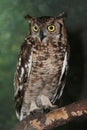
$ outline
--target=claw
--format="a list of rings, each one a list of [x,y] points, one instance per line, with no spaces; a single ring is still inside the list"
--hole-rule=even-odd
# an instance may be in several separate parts
[[[43,110],[41,109],[37,109],[30,112],[31,115],[36,115],[38,113],[43,113]]]
[[[44,106],[43,109],[44,112],[47,113],[50,111],[50,107],[48,107],[48,108]]]
[[[47,106],[49,107],[43,106],[43,111],[47,113],[50,111],[51,111],[57,108],[57,106],[55,105],[51,106],[53,107]]]

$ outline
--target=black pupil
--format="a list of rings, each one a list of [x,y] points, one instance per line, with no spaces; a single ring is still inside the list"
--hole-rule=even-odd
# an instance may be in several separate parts
[[[52,30],[53,28],[51,25],[50,29]]]
[[[37,27],[35,25],[35,30],[37,30]]]

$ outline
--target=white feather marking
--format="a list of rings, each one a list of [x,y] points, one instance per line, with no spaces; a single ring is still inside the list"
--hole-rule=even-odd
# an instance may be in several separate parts
[[[30,43],[27,39],[27,42],[30,46],[31,43],[31,41]]]
[[[20,87],[17,87],[15,92],[14,95],[15,97],[17,95],[19,88]]]
[[[19,120],[20,118],[18,112],[16,110],[16,115]]]
[[[23,86],[24,85],[20,85],[19,87],[18,85],[14,94],[15,97],[18,93],[19,89],[22,90]]]
[[[27,68],[27,64],[25,64],[25,68]]]
[[[20,67],[21,63],[21,58],[19,58],[18,66],[19,65]]]
[[[21,78],[23,76],[24,72],[24,68],[22,66],[21,71]]]
[[[19,67],[21,64],[20,60],[18,63]]]
[[[15,86],[16,85],[14,81],[13,85]]]
[[[28,73],[28,77],[29,75],[31,70],[32,64],[32,55],[31,53],[28,65],[29,70]]]
[[[62,86],[60,93],[58,96],[59,99],[62,95],[65,84],[65,82]]]
[[[59,34],[55,37],[59,39],[60,35],[61,34]]]
[[[17,70],[19,70],[19,66],[17,64]]]
[[[59,80],[59,84],[57,85],[60,85],[62,77],[64,73],[66,68],[67,68],[67,53],[66,51],[64,59],[63,64],[61,75]],[[58,98],[60,98],[63,92],[63,90],[65,85],[64,83],[62,87],[59,95]]]
[[[27,40],[27,38],[24,39]]]
[[[19,81],[21,82],[21,77],[19,77]]]
[[[19,61],[21,61],[21,58],[19,58]]]
[[[63,63],[62,72],[61,71],[60,81],[65,71],[67,64],[67,53],[66,51]]]
[[[18,119],[21,121],[22,119],[23,121],[24,116],[23,118],[23,114],[22,111]]]
[[[20,85],[19,87],[21,91],[23,87],[23,86],[24,85]]]

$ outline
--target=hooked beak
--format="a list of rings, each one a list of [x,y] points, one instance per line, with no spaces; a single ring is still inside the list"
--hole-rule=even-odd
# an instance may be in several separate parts
[[[39,34],[41,41],[43,40],[45,36],[42,30],[40,30],[40,34]]]

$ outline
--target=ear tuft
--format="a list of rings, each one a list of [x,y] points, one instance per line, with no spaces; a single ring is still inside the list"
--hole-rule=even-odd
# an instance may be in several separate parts
[[[58,14],[60,15],[56,18],[60,18],[58,19],[62,18],[63,19],[67,17],[67,14],[64,12],[60,13],[62,14]]]
[[[23,17],[25,18],[25,19],[30,22],[32,20],[32,16],[28,15],[27,15]]]
[[[61,22],[59,23],[64,24],[64,18],[68,16],[67,15],[65,12],[61,13],[59,16],[55,17],[56,19],[57,20],[59,21],[57,22]]]

